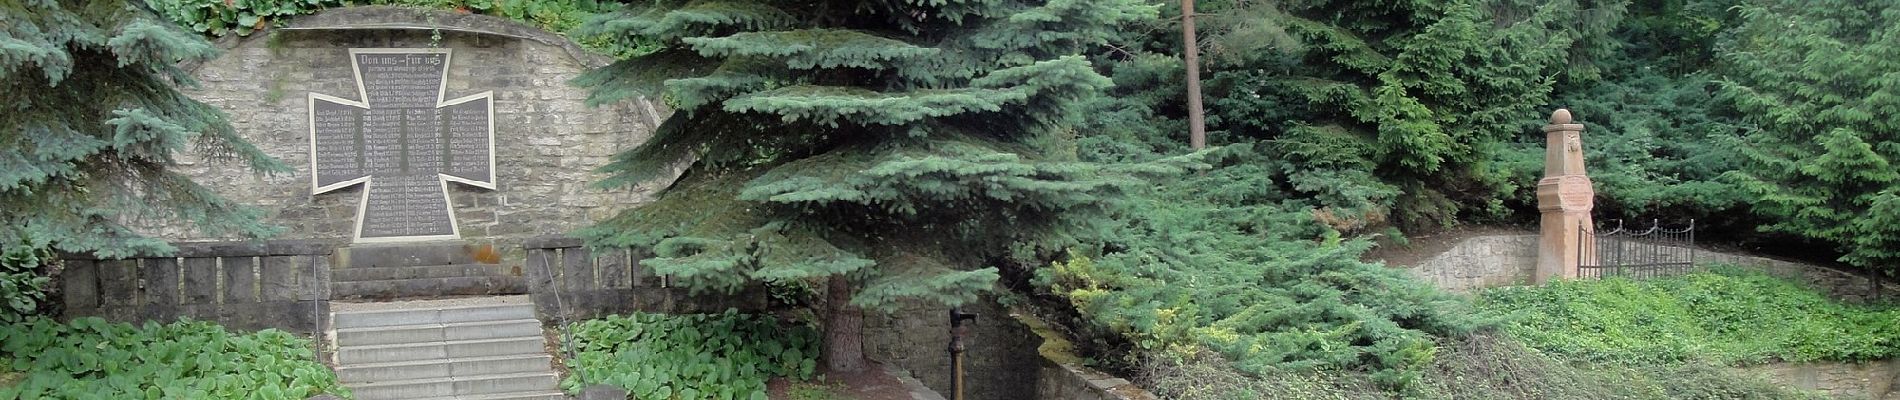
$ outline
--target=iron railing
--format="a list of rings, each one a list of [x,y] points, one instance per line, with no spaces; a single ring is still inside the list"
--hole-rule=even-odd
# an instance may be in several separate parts
[[[1689,219],[1688,226],[1678,229],[1663,228],[1659,220],[1652,220],[1652,227],[1642,231],[1626,230],[1621,220],[1617,220],[1615,228],[1606,232],[1594,231],[1593,227],[1584,226],[1580,235],[1579,252],[1579,279],[1599,279],[1607,277],[1623,277],[1638,279],[1682,275],[1696,270],[1695,221]]]

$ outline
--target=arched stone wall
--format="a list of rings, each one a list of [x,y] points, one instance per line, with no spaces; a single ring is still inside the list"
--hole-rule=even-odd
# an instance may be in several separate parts
[[[452,48],[447,74],[445,99],[492,90],[496,181],[495,191],[449,183],[448,192],[463,240],[509,249],[530,237],[564,234],[651,199],[663,181],[633,189],[602,190],[591,186],[603,176],[595,171],[616,153],[644,142],[667,112],[642,99],[598,107],[585,106],[586,91],[566,83],[584,71],[610,62],[608,58],[586,52],[561,36],[500,18],[441,11],[388,7],[356,7],[331,10],[297,19],[287,26],[218,42],[226,51],[220,58],[188,67],[203,85],[185,92],[228,113],[239,134],[295,169],[294,173],[262,177],[228,164],[203,162],[195,152],[181,153],[182,171],[233,200],[263,209],[269,221],[289,228],[279,239],[310,239],[342,245],[351,241],[363,186],[312,195],[307,94],[316,93],[355,99],[358,90],[349,54],[351,48]],[[172,241],[227,239],[207,236],[179,224],[141,227],[147,233]]]

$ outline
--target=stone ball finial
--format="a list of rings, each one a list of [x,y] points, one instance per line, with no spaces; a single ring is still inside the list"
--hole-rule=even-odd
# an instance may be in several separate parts
[[[1552,113],[1550,119],[1550,124],[1556,125],[1563,124],[1570,124],[1572,121],[1572,117],[1569,110],[1561,108]]]

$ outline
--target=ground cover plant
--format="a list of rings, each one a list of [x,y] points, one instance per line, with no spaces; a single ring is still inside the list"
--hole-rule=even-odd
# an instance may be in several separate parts
[[[1651,400],[1826,399],[1819,393],[1783,388],[1762,378],[1704,363],[1678,363],[1643,365],[1600,364],[1567,359],[1539,352],[1502,333],[1492,331],[1455,339],[1440,339],[1438,353],[1429,366],[1423,368],[1417,382],[1399,393],[1383,389],[1365,374],[1334,370],[1305,371],[1275,370],[1260,374],[1241,374],[1224,359],[1211,355],[1186,359],[1152,359],[1143,365],[1140,380],[1161,398],[1180,400],[1325,399],[1331,400],[1391,398],[1465,400],[1514,399],[1563,400]]]
[[[706,399],[730,399],[763,400],[767,395],[767,379],[783,377],[805,382],[815,377],[819,343],[817,331],[807,326],[782,323],[772,318],[729,310],[725,313],[674,315],[639,313],[625,316],[615,315],[574,324],[571,346],[577,355],[570,365],[572,372],[561,384],[570,393],[577,393],[590,384],[607,384],[627,389],[635,398],[691,400]]]
[[[1559,282],[1543,286],[1493,289],[1481,294],[1475,304],[1487,312],[1513,315],[1503,329],[1539,350],[1564,357],[1606,363],[1661,363],[1706,362],[1721,365],[1751,364],[1780,361],[1865,361],[1900,357],[1900,307],[1842,304],[1799,284],[1756,272],[1725,269],[1667,278],[1638,281],[1615,279]]]
[[[1214,169],[1138,194],[1098,247],[1080,249],[1067,260],[1038,271],[1038,285],[1068,302],[1095,328],[1128,339],[1141,354],[1178,357],[1208,349],[1227,357],[1241,371],[1258,374],[1273,370],[1315,371],[1320,369],[1365,371],[1387,388],[1403,388],[1416,380],[1435,355],[1437,337],[1462,335],[1483,325],[1460,300],[1384,266],[1358,260],[1370,244],[1367,240],[1342,237],[1340,230],[1321,222],[1319,201],[1292,195],[1291,184],[1270,179],[1273,169],[1291,167],[1245,145],[1216,150]]]
[[[107,322],[98,318],[81,318],[65,324],[46,318],[35,317],[0,327],[0,370],[18,375],[18,381],[0,386],[0,398],[103,399],[297,399],[327,393],[349,398],[349,391],[338,384],[334,374],[315,359],[311,342],[284,331],[266,330],[253,333],[234,333],[208,322],[183,320],[167,324],[150,323],[140,326]]]

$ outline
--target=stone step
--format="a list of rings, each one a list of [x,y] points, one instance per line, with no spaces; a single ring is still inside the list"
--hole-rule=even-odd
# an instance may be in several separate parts
[[[352,328],[398,326],[419,326],[473,322],[520,320],[535,318],[534,305],[530,303],[519,304],[486,304],[419,309],[398,309],[355,311],[336,311],[333,320],[333,328],[340,330]],[[348,307],[348,305],[333,305],[333,309]]]
[[[451,399],[460,400],[568,400],[567,395],[558,391],[534,391],[532,392],[517,392],[488,394],[453,397]]]
[[[343,267],[347,268],[440,265],[482,263],[494,263],[496,256],[493,246],[485,245],[473,245],[459,240],[435,242],[394,244],[358,244],[339,249]]]
[[[369,383],[442,377],[505,374],[550,371],[552,358],[545,354],[533,354],[425,360],[382,363],[369,363],[351,364],[337,369],[338,380],[347,383]]]
[[[546,354],[545,342],[541,336],[528,337],[412,343],[364,346],[338,347],[337,354],[339,364],[345,366],[376,363],[390,363],[450,358],[460,358],[517,355]]]
[[[433,397],[413,400],[570,400],[564,393],[557,391],[531,391],[529,392],[516,392],[458,396]]]
[[[372,383],[352,386],[352,392],[358,400],[456,398],[460,399],[483,395],[554,393],[557,385],[555,373],[550,372],[524,373],[427,378]],[[521,397],[497,397],[503,399]]]
[[[360,346],[437,341],[491,339],[495,338],[540,336],[543,332],[540,321],[530,318],[511,320],[467,322],[442,324],[382,326],[340,329],[336,330],[336,342],[338,346]]]
[[[335,281],[330,284],[333,299],[390,299],[466,295],[489,295],[522,294],[528,293],[528,286],[525,278],[517,276],[465,276],[457,277],[362,281]]]
[[[445,265],[386,267],[340,268],[332,270],[332,282],[350,282],[431,278],[441,278],[475,276],[519,276],[518,269],[495,264],[451,264]]]

